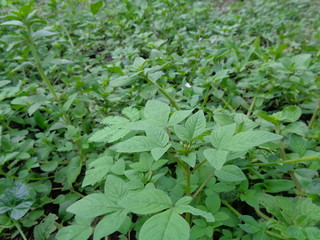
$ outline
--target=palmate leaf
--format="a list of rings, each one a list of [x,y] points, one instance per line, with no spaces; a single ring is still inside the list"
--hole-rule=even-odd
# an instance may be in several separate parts
[[[189,239],[190,231],[189,224],[185,220],[185,219],[180,216],[175,209],[171,209],[164,212],[155,215],[150,218],[145,222],[140,231],[139,238],[141,240],[185,240]]]

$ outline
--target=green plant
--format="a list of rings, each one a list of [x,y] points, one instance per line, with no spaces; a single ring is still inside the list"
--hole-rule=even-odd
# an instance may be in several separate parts
[[[9,1],[1,0],[0,25],[0,239],[6,239],[135,239],[188,239],[192,240],[267,239],[317,240],[319,233],[319,220],[316,215],[320,201],[319,180],[320,157],[319,152],[320,129],[319,118],[319,25],[315,0],[243,1],[194,1],[188,0],[166,1],[119,1],[81,0]]]

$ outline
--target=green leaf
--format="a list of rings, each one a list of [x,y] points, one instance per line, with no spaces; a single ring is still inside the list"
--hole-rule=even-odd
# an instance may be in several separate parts
[[[168,120],[170,112],[170,107],[166,104],[162,102],[154,100],[151,100],[147,102],[144,110],[144,114],[145,118],[153,124],[157,126],[164,127],[167,125]]]
[[[129,128],[125,128],[113,127],[115,126],[110,127],[108,126],[103,129],[99,130],[92,135],[89,139],[89,142],[102,142],[109,143],[114,142],[127,135],[131,130]],[[126,126],[121,126],[124,127]]]
[[[217,129],[215,129],[213,130],[210,141],[213,146],[218,149],[223,149],[230,141],[234,133],[236,128],[236,124],[230,124]]]
[[[185,141],[189,140],[189,138],[186,128],[182,126],[178,125],[174,125],[174,129],[175,133],[178,137],[180,140]]]
[[[98,2],[90,4],[90,9],[92,14],[94,15],[99,12],[99,11],[102,7],[104,3],[102,2],[104,1],[98,1]]]
[[[66,169],[67,177],[67,183],[69,187],[74,183],[81,171],[82,165],[81,157],[77,156],[71,159]]]
[[[86,172],[85,177],[82,183],[82,187],[88,186],[89,185],[93,185],[101,180],[105,177],[112,167],[113,165],[113,161],[112,157],[108,156],[104,156],[100,157],[89,164],[89,168]]]
[[[246,232],[252,234],[259,232],[264,230],[262,225],[256,221],[253,217],[245,215],[243,215],[238,218],[244,222],[244,224],[239,224],[240,228],[244,230]]]
[[[138,121],[140,118],[140,111],[138,109],[131,107],[127,107],[122,110],[122,114],[129,118],[132,121]]]
[[[63,105],[62,109],[64,110],[62,111],[68,111],[71,105],[76,98],[78,94],[79,93],[76,93],[72,95],[68,97],[68,98],[67,102]]]
[[[137,77],[135,76],[121,76],[119,77],[114,79],[110,79],[109,85],[112,87],[121,87],[126,86],[132,84],[136,79],[137,81]]]
[[[264,131],[251,131],[247,132],[242,132],[237,134],[233,136],[229,142],[223,147],[223,149],[236,152],[239,151],[246,151],[256,146],[258,146],[267,142],[278,140],[282,138],[282,136],[268,132]]]
[[[6,213],[6,212],[10,211],[10,218],[17,220],[23,217],[28,211],[33,203],[33,201],[30,201],[30,189],[28,185],[20,181],[18,181],[13,183],[13,185],[10,185],[5,188],[2,192],[0,196],[0,214]]]
[[[140,231],[139,238],[141,240],[167,240],[171,239],[178,240],[185,240],[189,239],[190,229],[188,223],[173,209],[155,215],[150,218],[145,222]]]
[[[168,150],[171,146],[170,144],[165,147],[163,148],[153,148],[151,151],[151,153],[153,157],[156,161],[160,159]]]
[[[145,66],[147,62],[144,58],[140,57],[136,57],[132,65],[133,68],[137,71],[141,71]]]
[[[109,175],[106,180],[105,182],[104,191],[107,196],[113,201],[115,202],[119,202],[122,198],[128,194],[129,190],[127,186],[125,181],[119,178],[112,175]]]
[[[145,189],[143,190],[138,192],[134,192],[129,194],[119,202],[119,205],[127,209],[132,212],[139,214],[148,214],[158,212],[168,208],[172,207],[172,201],[170,198],[164,191],[156,189]]]
[[[39,30],[33,33],[32,36],[36,38],[40,37],[44,37],[56,35],[57,34],[56,32],[52,32],[42,29],[43,30]]]
[[[176,211],[180,214],[187,212],[191,213],[193,215],[198,215],[204,217],[207,221],[208,222],[215,222],[215,220],[214,216],[210,213],[193,207],[189,205],[181,205],[176,207]]]
[[[290,123],[283,128],[281,132],[283,134],[290,133],[294,133],[301,136],[306,136],[308,133],[309,129],[307,125],[305,123],[301,122],[292,122],[294,123]]]
[[[100,122],[103,124],[112,126],[121,127],[126,126],[130,121],[126,118],[118,116],[109,116],[105,118]]]
[[[136,136],[127,140],[116,145],[116,148],[117,152],[123,152],[130,153],[139,152],[150,151],[155,148],[162,148],[162,144],[159,142],[153,139],[143,136]]]
[[[185,128],[187,132],[188,139],[191,140],[199,136],[204,132],[206,131],[206,122],[204,114],[202,110],[198,112],[189,117],[187,121],[186,120]]]
[[[215,169],[220,170],[226,161],[227,160],[228,152],[223,150],[210,149],[206,149],[203,153],[205,157],[206,157],[208,161]]]
[[[263,184],[266,188],[265,192],[276,193],[290,190],[291,189],[295,186],[294,182],[290,180],[280,179],[270,179],[264,181]]]
[[[192,110],[181,110],[174,112],[171,116],[168,123],[168,126],[173,126],[181,122],[189,116],[192,112]]]
[[[279,122],[279,118],[276,116],[269,116],[265,114],[261,113],[259,114],[258,115],[258,116],[267,121],[272,123],[277,124]]]
[[[148,78],[153,82],[155,83],[157,80],[161,78],[164,74],[162,71],[156,71],[158,72],[150,73],[148,74]]]
[[[185,196],[181,198],[175,203],[175,206],[181,206],[189,204],[192,200],[192,197],[188,196]]]
[[[302,113],[301,109],[299,107],[295,106],[291,106],[284,108],[280,113],[280,120],[283,121],[289,122],[293,122],[297,121],[300,117]]]
[[[188,164],[189,166],[193,167],[195,166],[197,157],[195,152],[192,152],[190,153],[186,156],[181,156],[181,160],[182,160]]]
[[[300,136],[293,134],[289,136],[289,146],[292,151],[297,153],[301,156],[303,156],[307,149],[308,145],[308,144],[307,140]]]
[[[0,26],[21,26],[19,27],[24,26],[23,22],[16,20],[10,20],[12,21],[7,21],[0,24]]]
[[[238,182],[246,180],[246,177],[239,167],[238,167],[234,165],[224,165],[221,170],[216,170],[215,173],[217,177],[223,181],[228,182]]]
[[[151,126],[153,127],[149,126],[151,127],[147,127],[146,132],[147,137],[150,139],[154,140],[155,142],[159,142],[162,146],[163,147],[168,143],[169,139],[169,137],[166,131],[162,128]]]
[[[61,228],[57,234],[56,237],[57,240],[86,240],[90,237],[92,233],[92,229],[90,226],[86,225],[81,225],[78,224],[70,226]]]
[[[49,238],[50,234],[56,230],[55,221],[57,219],[58,219],[56,215],[54,214],[49,214],[41,223],[35,226],[34,231],[34,239],[37,240],[45,240]]]
[[[128,211],[126,210],[122,210],[107,215],[102,218],[96,226],[94,234],[94,240],[98,240],[111,234],[118,230],[118,229],[124,221],[128,213]]]
[[[70,206],[67,209],[67,211],[77,215],[84,218],[92,218],[116,211],[117,211],[121,208],[116,204],[109,199],[105,194],[99,193],[93,193],[93,194],[86,196],[80,200],[74,203]]]

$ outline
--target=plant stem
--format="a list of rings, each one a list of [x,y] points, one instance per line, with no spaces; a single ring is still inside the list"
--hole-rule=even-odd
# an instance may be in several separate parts
[[[283,142],[280,138],[279,142],[280,150],[280,155],[283,161],[284,160],[286,159],[285,147]],[[280,123],[276,123],[275,126],[275,132],[279,135],[281,134]]]
[[[17,222],[19,221],[13,220],[12,220],[15,226],[19,232],[23,240],[27,240],[27,238],[23,232],[19,223]]]
[[[261,217],[267,221],[270,220],[270,217],[269,217],[263,213],[260,209],[255,208],[256,213]]]
[[[306,192],[305,191],[301,185],[299,181],[295,175],[293,170],[292,172],[291,170],[290,175],[290,176],[294,183],[296,187],[297,195],[300,196],[305,196]]]
[[[28,24],[26,24],[27,30],[27,35],[29,43],[30,48],[32,53],[33,59],[34,57],[34,62],[39,73],[42,79],[48,88],[50,92],[53,96],[59,107],[62,112],[63,117],[67,125],[70,125],[71,123],[69,116],[67,115],[65,111],[63,111],[61,102],[59,98],[50,81],[44,71],[41,65],[41,60],[38,53],[37,49],[32,37],[31,30]]]
[[[286,239],[288,238],[284,237],[281,235],[268,230],[265,230],[265,232],[269,235],[273,237],[275,237],[279,239]]]
[[[209,175],[203,183],[198,189],[194,195],[193,194],[192,199],[193,201],[200,192],[201,192],[208,182],[214,175],[214,173],[213,173]]]
[[[222,96],[220,100],[228,107],[230,111],[235,112],[235,111],[234,107],[233,109],[232,106],[229,105],[229,101],[228,103]],[[211,85],[214,90],[219,90],[214,86],[213,82]]]
[[[203,109],[206,105],[209,99],[210,93],[211,92],[210,89],[211,91],[210,86],[209,89],[208,87],[203,101],[201,105],[200,109]]]
[[[284,164],[289,164],[301,162],[308,161],[319,160],[320,158],[320,156],[315,156],[313,157],[307,157],[295,159],[287,160],[278,162],[264,163],[257,163],[246,165],[249,166],[272,166]]]
[[[193,167],[192,174],[194,172],[203,165],[203,164],[207,162],[207,159],[201,162],[196,166],[195,167],[194,169]]]
[[[239,212],[234,208],[226,201],[225,200],[221,200],[221,203],[231,210],[237,217],[241,216],[241,213]]]
[[[168,92],[157,83],[152,81],[147,77],[149,76],[146,76],[147,81],[152,84],[158,87],[159,91],[165,96],[176,109],[176,110],[180,110],[180,108],[177,102],[172,98]]]
[[[308,125],[308,126],[310,129],[313,125],[314,121],[315,121],[318,114],[320,110],[320,98],[317,105],[317,107],[313,113],[313,114]]]

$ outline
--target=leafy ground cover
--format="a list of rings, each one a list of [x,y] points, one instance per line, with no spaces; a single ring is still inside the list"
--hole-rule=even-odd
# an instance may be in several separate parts
[[[114,239],[166,240],[249,239],[270,240],[275,239],[318,240],[320,235],[320,168],[319,76],[320,64],[318,2],[311,0],[199,1],[184,0],[88,1],[67,0],[29,1],[2,1],[0,31],[0,239],[55,239],[59,240]]]

